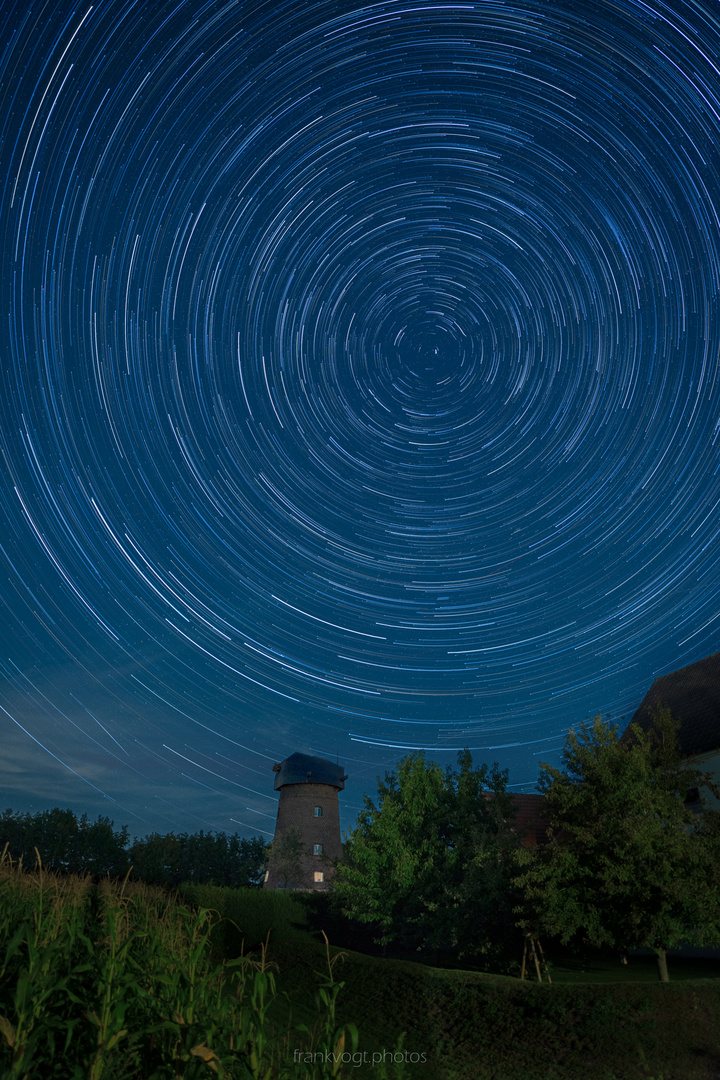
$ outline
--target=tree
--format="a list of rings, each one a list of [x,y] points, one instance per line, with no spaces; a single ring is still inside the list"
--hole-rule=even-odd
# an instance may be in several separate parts
[[[129,852],[132,868],[132,875],[135,879],[156,885],[178,885],[185,879],[181,865],[181,840],[173,833],[163,834],[153,833],[141,840],[135,840]]]
[[[283,889],[293,888],[303,878],[303,859],[306,853],[299,827],[292,825],[269,845],[269,862],[273,871],[279,878]]]
[[[56,808],[34,814],[15,813],[9,809],[0,815],[0,852],[6,845],[13,859],[23,858],[25,864],[34,865],[36,848],[43,864],[50,869],[71,873],[123,876],[132,865],[133,877],[151,884],[174,885],[187,881],[235,887],[259,887],[262,883],[269,845],[258,836],[243,840],[236,833],[229,837],[224,833],[172,834],[152,834],[141,840],[136,839],[128,851],[128,826],[116,831],[112,820],[100,816],[92,823],[84,813],[80,819],[69,809]]]
[[[259,837],[241,839],[236,833],[229,837],[224,833],[205,832],[201,830],[196,834],[152,834],[141,840],[135,840],[129,854],[133,869],[133,877],[151,884],[175,885],[185,882],[234,887],[257,887],[261,884],[267,859],[268,845]]]
[[[452,867],[445,880],[443,903],[451,913],[450,941],[452,954],[458,959],[491,964],[495,970],[509,970],[517,961],[518,933],[513,908],[519,900],[513,882],[515,871],[514,853],[521,845],[521,838],[515,829],[515,806],[507,789],[507,770],[499,771],[497,764],[472,768],[472,755],[467,749],[458,756],[458,772],[447,771],[445,816],[451,825],[448,836],[453,854]]]
[[[550,843],[517,853],[522,873],[515,881],[525,894],[518,913],[525,928],[558,937],[565,944],[578,937],[595,947],[648,948],[656,952],[660,980],[668,981],[666,949],[684,944],[720,944],[720,832],[717,813],[707,809],[698,816],[684,806],[690,789],[714,788],[711,778],[683,762],[678,751],[677,726],[667,709],[659,709],[652,729],[646,732],[633,724],[621,741],[617,726],[605,724],[600,718],[569,733],[560,769],[541,764],[540,790],[547,796],[552,822]]]
[[[410,754],[378,784],[377,806],[367,795],[356,826],[345,841],[343,861],[339,865],[332,889],[335,900],[345,916],[373,925],[377,944],[394,944],[430,959],[449,958],[497,965],[509,933],[517,938],[512,916],[511,853],[519,841],[512,832],[512,804],[506,792],[507,773],[484,765],[474,769],[469,750],[458,758],[459,772],[425,760],[421,753]]]
[[[78,825],[78,845],[80,853],[77,872],[103,876],[119,877],[126,873],[130,866],[127,852],[128,832],[127,826],[123,826],[117,833],[114,829],[114,824],[109,818],[98,816],[97,821],[90,823],[85,813],[80,819]]]
[[[22,858],[26,864],[34,865],[36,848],[43,864],[48,868],[62,872],[120,876],[126,872],[129,864],[126,850],[128,831],[125,826],[116,832],[112,820],[99,816],[96,822],[90,822],[85,813],[79,820],[71,809],[54,808],[34,814],[13,813],[9,808],[0,817],[0,850],[7,843],[11,856],[16,859]]]
[[[228,840],[227,858],[229,869],[227,884],[236,887],[261,887],[263,880],[268,858],[269,844],[260,837],[256,836],[250,838],[240,839],[237,834],[233,834]]]

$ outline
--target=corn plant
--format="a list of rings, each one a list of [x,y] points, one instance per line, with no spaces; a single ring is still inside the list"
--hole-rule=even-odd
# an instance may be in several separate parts
[[[4,1080],[151,1080],[200,1080],[214,1076],[228,1080],[314,1080],[347,1076],[343,1060],[358,1047],[355,1025],[339,1025],[336,1007],[343,985],[335,976],[336,963],[325,937],[326,965],[317,994],[318,1020],[312,1029],[278,1024],[275,966],[267,960],[267,938],[257,958],[243,954],[233,960],[216,962],[210,944],[220,924],[218,914],[204,907],[193,913],[156,887],[106,880],[95,886],[89,878],[63,877],[45,870],[39,860],[33,871],[0,856],[0,1071]],[[300,1034],[314,1053],[298,1061],[289,1051],[290,1039]]]
[[[8,1080],[25,1077],[43,1061],[52,1062],[66,1054],[79,1019],[68,1014],[73,995],[69,985],[81,967],[74,961],[83,924],[83,902],[86,892],[83,882],[68,883],[45,870],[38,854],[36,871],[26,876],[21,865],[14,876],[3,875],[3,894],[15,892],[14,902],[7,905],[21,919],[5,947],[2,969],[4,975],[15,974],[15,984],[6,1014],[0,1014],[0,1032],[12,1053],[10,1067],[6,1074]],[[27,896],[34,892],[34,904],[28,911]]]
[[[235,1017],[237,1028],[235,1063],[236,1075],[244,1080],[265,1080],[278,1075],[274,1052],[276,1045],[276,1032],[270,1021],[269,1013],[276,996],[275,973],[276,965],[267,960],[268,938],[262,945],[259,961],[243,954],[235,963]]]
[[[143,960],[145,979],[143,990],[146,1003],[155,1016],[153,1027],[154,1048],[165,1064],[165,1073],[160,1068],[157,1074],[178,1077],[202,1075],[202,1066],[209,1066],[215,1073],[222,1074],[222,1061],[213,1045],[222,1034],[222,1018],[227,1018],[222,995],[223,969],[211,965],[209,941],[213,920],[211,913],[203,909],[196,915],[178,906],[162,932],[150,936],[144,941]]]
[[[351,1055],[357,1050],[358,1034],[356,1026],[352,1024],[338,1026],[336,1011],[337,999],[345,984],[336,980],[334,969],[336,963],[344,958],[345,954],[341,953],[331,956],[329,942],[327,936],[323,930],[326,956],[326,971],[316,973],[322,981],[316,995],[319,1017],[312,1031],[305,1025],[301,1025],[296,1029],[310,1038],[310,1054],[304,1055],[312,1060],[302,1062],[310,1067],[309,1076],[329,1076],[337,1079],[343,1075],[343,1057],[347,1054]]]
[[[85,941],[89,954],[95,958],[94,1006],[86,1010],[85,1016],[95,1030],[95,1043],[93,1055],[89,1062],[88,1080],[100,1080],[118,1051],[119,1044],[127,1037],[129,1029],[126,1025],[128,1014],[137,998],[135,974],[127,959],[132,943],[127,906],[120,900],[104,904],[102,924],[102,937],[98,948],[94,951],[92,940],[86,936]]]

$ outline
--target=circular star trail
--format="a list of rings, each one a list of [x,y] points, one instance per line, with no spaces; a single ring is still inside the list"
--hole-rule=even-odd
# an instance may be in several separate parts
[[[462,747],[509,767],[516,787],[534,783],[537,761],[558,751],[568,725],[592,714],[632,712],[655,676],[718,649],[720,161],[720,22],[714,2],[621,1],[508,3],[188,2],[152,6],[116,0],[77,6],[9,5],[0,64],[2,278],[0,300],[4,640],[0,697],[8,742],[7,798],[45,790],[51,800],[114,800],[139,829],[202,822],[272,832],[271,764],[297,749],[341,758],[360,793],[383,767],[414,747],[449,762]]]

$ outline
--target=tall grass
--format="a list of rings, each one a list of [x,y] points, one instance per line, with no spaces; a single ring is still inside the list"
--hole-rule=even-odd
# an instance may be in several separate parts
[[[25,1077],[43,1047],[45,1052],[56,1057],[67,1051],[79,1019],[67,1015],[67,1007],[74,995],[71,983],[83,970],[82,951],[79,942],[84,920],[84,908],[88,893],[88,883],[79,879],[60,879],[43,869],[39,859],[34,874],[12,873],[12,865],[5,851],[0,866],[0,957],[0,980],[7,1002],[0,1015],[0,1032],[11,1053],[7,1078]]]
[[[355,1027],[338,1025],[335,1004],[343,985],[334,976],[334,959],[327,948],[327,971],[319,977],[319,1009],[315,1027],[279,1028],[274,1008],[277,996],[274,971],[263,944],[257,957],[243,952],[231,960],[218,960],[210,942],[219,925],[219,914],[204,906],[194,911],[167,896],[161,889],[135,883],[60,876],[44,869],[39,859],[33,870],[11,861],[5,852],[0,860],[0,1068],[6,1080],[33,1080],[38,1077],[72,1080],[189,1080],[212,1075],[231,1080],[315,1080],[325,1076],[342,1077],[352,1073],[349,1048],[358,1046]],[[301,1045],[305,1052],[299,1061],[291,1048]]]
[[[224,951],[228,954],[241,951],[243,941],[245,948],[255,948],[265,941],[270,931],[274,943],[305,938],[310,934],[307,908],[301,899],[289,892],[248,888],[238,888],[189,883],[179,886],[179,892],[185,902],[196,908],[203,907],[217,911],[222,916],[223,942]]]

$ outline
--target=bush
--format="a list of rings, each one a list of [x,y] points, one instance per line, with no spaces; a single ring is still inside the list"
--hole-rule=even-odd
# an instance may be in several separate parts
[[[220,932],[214,942],[224,956],[237,956],[243,951],[259,947],[270,935],[274,943],[308,937],[306,908],[301,898],[291,893],[282,891],[251,889],[238,889],[207,885],[182,884],[178,890],[185,902],[196,908],[208,908],[217,912],[223,921],[218,928]]]
[[[717,1032],[720,1028],[720,979],[672,983],[571,983],[550,985],[476,972],[435,969],[415,962],[381,959],[348,952],[341,970],[345,985],[338,1006],[339,1022],[354,1021],[361,1033],[360,1048],[371,1052],[395,1046],[399,1030],[405,1032],[404,1049],[427,1060],[407,1069],[412,1080],[649,1080],[716,1080],[720,1074]],[[318,945],[299,941],[271,948],[271,955],[281,963],[278,988],[288,993],[292,1005],[307,999],[307,988],[318,965]]]

